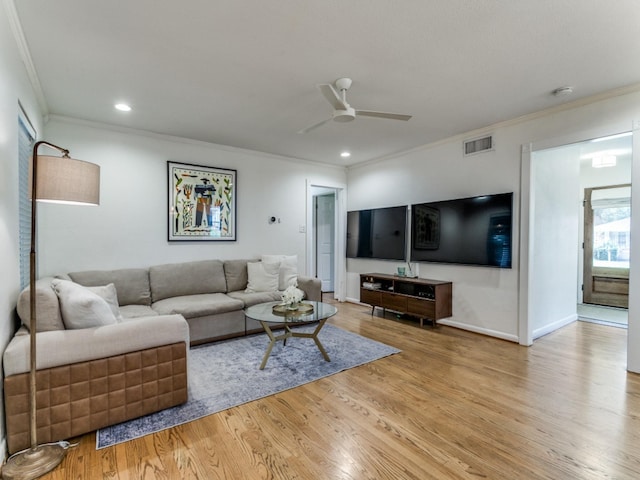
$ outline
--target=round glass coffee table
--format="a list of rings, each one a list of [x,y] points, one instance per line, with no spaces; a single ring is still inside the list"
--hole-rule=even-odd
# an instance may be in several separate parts
[[[315,301],[304,301],[300,309],[289,311],[282,307],[280,302],[270,302],[253,305],[245,309],[245,314],[248,318],[259,321],[270,339],[269,343],[259,369],[264,369],[274,345],[279,340],[283,340],[285,346],[287,338],[296,337],[313,339],[325,360],[330,363],[329,357],[317,336],[327,320],[337,313],[337,308],[332,305]],[[290,328],[310,323],[317,323],[313,332],[309,333],[295,331]],[[271,325],[283,325],[285,332],[279,335],[274,335]]]

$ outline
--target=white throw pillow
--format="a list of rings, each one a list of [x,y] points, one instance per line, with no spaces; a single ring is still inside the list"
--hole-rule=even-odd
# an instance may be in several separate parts
[[[265,264],[261,262],[247,262],[248,283],[245,292],[247,293],[262,292],[270,292],[278,290],[279,266],[274,264]]]
[[[117,323],[116,317],[106,301],[98,295],[85,287],[68,280],[54,279],[51,283],[52,287],[59,299],[63,322],[67,329],[80,329],[108,325]]]
[[[297,255],[262,255],[261,259],[263,263],[273,265],[277,264],[279,272],[278,290],[282,291],[291,285],[297,283]]]
[[[123,317],[122,316],[119,308],[119,304],[117,296],[117,291],[114,284],[110,282],[110,284],[103,286],[90,286],[86,288],[92,292],[95,293],[106,301],[112,312],[116,318],[117,322],[119,323],[123,321]]]

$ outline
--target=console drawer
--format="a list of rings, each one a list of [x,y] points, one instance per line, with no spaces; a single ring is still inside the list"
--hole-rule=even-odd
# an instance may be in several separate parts
[[[384,308],[404,313],[407,311],[407,297],[402,295],[387,293],[382,298],[381,306]]]
[[[361,288],[360,293],[360,302],[368,304],[374,306],[381,306],[381,292],[377,290],[374,290]]]
[[[435,320],[435,301],[433,300],[414,298],[407,298],[407,313],[420,317]]]

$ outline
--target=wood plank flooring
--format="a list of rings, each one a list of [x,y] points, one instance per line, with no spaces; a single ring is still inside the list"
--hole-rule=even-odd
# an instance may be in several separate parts
[[[81,437],[77,447],[70,449],[62,465],[43,479],[300,479],[636,479],[640,477],[640,376],[626,371],[626,330],[578,321],[542,338],[529,347],[444,326],[420,328],[416,322],[402,320],[389,313],[383,319],[379,310],[371,317],[369,307],[339,303],[339,313],[330,320],[332,324],[402,349],[402,353],[248,404],[134,441],[95,451],[95,433]]]

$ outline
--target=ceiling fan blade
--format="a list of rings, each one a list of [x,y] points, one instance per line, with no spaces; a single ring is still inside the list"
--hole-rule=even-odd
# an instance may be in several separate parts
[[[364,116],[381,118],[398,120],[407,121],[413,117],[408,115],[392,113],[382,112],[363,110],[355,110],[356,116]]]
[[[323,95],[336,110],[346,110],[348,106],[342,99],[338,93],[331,84],[319,84],[318,87]]]
[[[305,134],[319,127],[332,120],[334,118],[329,118],[327,119],[322,121],[305,128],[297,132],[299,134]]]

